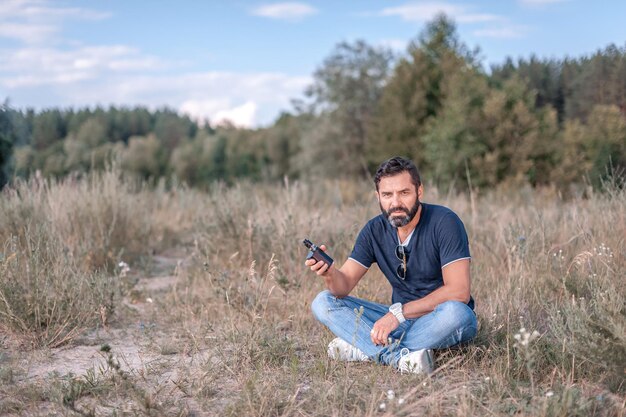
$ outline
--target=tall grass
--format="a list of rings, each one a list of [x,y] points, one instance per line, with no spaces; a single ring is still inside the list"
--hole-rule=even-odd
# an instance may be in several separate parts
[[[0,319],[0,326],[14,332],[18,338],[22,336],[36,346],[57,346],[71,340],[82,331],[99,323],[104,324],[112,316],[124,285],[114,267],[121,261],[130,261],[176,243],[171,232],[185,226],[185,216],[193,215],[193,209],[181,210],[179,205],[196,195],[190,191],[178,201],[176,190],[166,192],[162,186],[150,191],[134,180],[122,177],[115,169],[81,179],[69,178],[59,181],[37,178],[5,188],[0,196]]]
[[[321,280],[304,268],[304,237],[326,245],[339,264],[348,256],[360,227],[378,212],[371,183],[332,181],[318,183],[296,182],[272,186],[241,182],[230,188],[217,184],[205,194],[181,186],[149,190],[112,172],[84,180],[42,184],[34,180],[4,192],[0,205],[0,236],[5,243],[0,291],[8,302],[0,306],[0,323],[17,334],[33,333],[33,325],[44,316],[57,318],[57,328],[63,327],[63,316],[55,310],[40,308],[38,317],[29,310],[15,310],[14,305],[66,305],[92,315],[75,329],[93,326],[103,302],[114,312],[121,298],[109,298],[120,279],[110,265],[177,245],[187,249],[187,263],[176,270],[177,280],[171,289],[152,294],[151,318],[162,331],[161,352],[182,352],[198,359],[191,364],[181,361],[153,375],[129,374],[125,384],[134,383],[144,392],[159,392],[164,375],[179,374],[156,412],[137,403],[137,414],[276,415],[439,415],[624,416],[626,365],[626,289],[623,284],[626,261],[626,190],[616,187],[573,200],[564,200],[551,190],[520,189],[513,192],[491,192],[472,196],[426,188],[425,202],[448,205],[460,215],[468,230],[472,255],[472,290],[479,319],[479,334],[470,346],[437,352],[437,370],[433,376],[399,375],[392,368],[370,364],[343,364],[327,360],[326,346],[333,336],[313,319],[309,303],[323,287]],[[390,289],[379,271],[374,267],[354,290],[356,295],[389,303]],[[90,394],[93,407],[115,401],[139,401],[122,390],[111,388]],[[46,321],[35,333],[48,344],[55,345],[52,327]],[[34,287],[50,289],[47,299]],[[103,375],[99,381],[115,381],[114,377]]]

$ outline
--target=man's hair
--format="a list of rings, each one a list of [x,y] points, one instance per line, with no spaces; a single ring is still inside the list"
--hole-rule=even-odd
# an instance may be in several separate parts
[[[409,159],[399,156],[395,156],[383,162],[378,168],[375,175],[374,180],[377,192],[379,189],[379,184],[382,178],[396,175],[406,171],[410,174],[412,182],[417,190],[421,184],[421,179],[420,174],[415,164]]]

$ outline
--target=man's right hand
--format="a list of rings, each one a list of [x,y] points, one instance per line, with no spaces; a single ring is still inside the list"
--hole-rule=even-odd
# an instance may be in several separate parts
[[[314,259],[310,259],[305,261],[305,265],[309,267],[315,273],[320,276],[325,276],[332,266],[333,265],[329,265],[322,261],[317,261]],[[319,247],[321,250],[326,251],[326,246],[322,244]]]
[[[329,266],[324,262],[311,259],[305,261],[305,265],[318,275],[323,277],[326,286],[333,295],[340,298],[347,296],[352,290],[357,283],[363,276],[367,272],[367,268],[355,261],[349,258],[340,268],[335,268],[334,263]],[[326,245],[320,245],[320,249],[326,251]]]

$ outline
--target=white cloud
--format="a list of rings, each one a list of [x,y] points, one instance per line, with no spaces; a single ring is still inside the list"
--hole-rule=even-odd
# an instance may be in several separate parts
[[[286,2],[284,3],[276,3],[264,5],[257,8],[252,11],[252,14],[259,16],[290,21],[297,21],[301,20],[305,17],[316,14],[318,10],[307,4],[294,2]]]
[[[88,46],[68,50],[40,47],[28,47],[11,51],[0,51],[0,84],[10,88],[23,87],[30,87],[51,84],[57,84],[90,79],[96,79],[106,72],[138,71],[153,70],[165,67],[167,65],[157,58],[141,55],[138,50],[122,45],[112,45],[108,46]]]
[[[379,15],[386,16],[396,16],[406,21],[415,22],[422,22],[430,20],[439,14],[444,13],[458,22],[463,23],[473,23],[488,22],[502,20],[502,16],[484,13],[472,13],[468,7],[442,2],[426,2],[422,3],[411,3],[395,7],[389,7],[380,11]]]
[[[229,108],[233,104],[226,98],[221,99],[192,99],[184,101],[179,107],[179,110],[183,113],[187,114],[193,119],[199,121],[212,120],[213,116],[224,109]]]
[[[238,106],[234,106],[229,98],[222,98],[220,99],[202,99],[198,100],[194,99],[183,102],[178,108],[180,112],[188,115],[194,120],[201,122],[209,121],[213,125],[218,125],[228,123],[240,127],[250,127],[255,126],[258,107],[257,103],[250,100]]]
[[[228,122],[240,127],[251,127],[255,123],[257,108],[257,103],[249,101],[242,105],[233,108],[220,111],[215,114],[212,119],[215,124],[219,125]]]
[[[0,20],[0,38],[9,38],[18,40],[28,44],[39,43],[49,40],[51,36],[58,32],[58,28],[56,26],[47,24],[37,24],[23,23],[5,22]]]
[[[80,20],[99,20],[111,17],[110,13],[81,8],[52,7],[50,2],[43,0],[4,0],[0,5],[0,38],[7,38],[16,39],[28,44],[42,43],[48,43],[54,39],[54,35],[61,31],[63,20],[69,19]]]
[[[524,37],[527,33],[529,29],[524,26],[506,26],[508,27],[491,28],[487,28],[475,30],[473,33],[476,37],[480,37],[506,39],[520,38]]]
[[[54,7],[49,6],[50,2],[45,0],[4,0],[0,5],[0,19],[10,19],[14,18],[29,19],[74,18],[79,19],[96,20],[105,19],[112,15],[108,12],[104,12],[80,8]]]

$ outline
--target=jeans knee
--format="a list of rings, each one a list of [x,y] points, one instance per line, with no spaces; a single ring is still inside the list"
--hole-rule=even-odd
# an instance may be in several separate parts
[[[458,327],[475,326],[476,318],[474,312],[463,302],[449,300],[437,306],[436,310],[446,322],[455,323]]]
[[[443,338],[437,348],[445,348],[469,341],[475,337],[477,330],[477,322],[476,317],[472,309],[464,303],[457,301],[447,301],[437,306],[436,311],[441,320],[442,329],[447,336]]]
[[[311,309],[313,313],[317,320],[323,323],[327,321],[329,311],[331,307],[333,301],[335,297],[327,290],[324,290],[316,296],[311,304]]]

